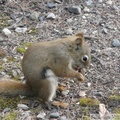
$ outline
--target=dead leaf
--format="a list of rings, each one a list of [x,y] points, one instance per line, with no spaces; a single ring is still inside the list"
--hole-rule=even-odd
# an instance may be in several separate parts
[[[57,88],[57,90],[61,91],[65,91],[67,89],[66,85],[62,84],[59,84]]]
[[[53,100],[52,105],[59,107],[66,108],[68,107],[68,103],[63,102],[59,101],[54,101]]]
[[[104,104],[99,104],[99,112],[101,120],[105,120],[106,112],[107,114],[107,109],[106,109]]]

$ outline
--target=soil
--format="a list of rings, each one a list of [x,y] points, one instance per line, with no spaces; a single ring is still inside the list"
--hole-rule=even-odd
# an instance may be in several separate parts
[[[88,105],[82,106],[79,101],[82,97],[89,98],[94,98],[98,99],[101,103],[105,104],[106,108],[110,114],[115,114],[120,113],[120,46],[113,47],[112,43],[114,39],[120,40],[120,1],[118,0],[68,0],[55,0],[59,2],[55,2],[54,0],[24,0],[10,1],[0,0],[0,52],[0,76],[9,78],[16,79],[23,81],[24,77],[21,68],[21,62],[24,52],[19,51],[18,48],[26,49],[28,47],[28,43],[32,43],[31,44],[43,41],[48,41],[53,40],[77,33],[81,31],[84,32],[85,38],[91,49],[92,60],[90,68],[86,70],[85,77],[86,78],[85,82],[81,83],[74,79],[66,79],[60,78],[59,82],[65,85],[69,91],[68,95],[63,95],[58,90],[55,100],[63,101],[69,104],[67,108],[58,108],[53,106],[51,110],[49,110],[36,98],[28,98],[22,99],[17,103],[23,103],[27,105],[32,113],[27,117],[23,119],[35,120],[39,118],[35,118],[41,111],[46,113],[45,119],[56,120],[85,120],[94,119],[98,120],[99,116],[99,106],[92,105]],[[68,11],[68,7],[72,7],[73,6],[79,6],[81,10],[79,14],[75,14]],[[49,115],[53,112],[59,112],[59,118],[50,118]],[[11,35],[6,35],[1,31],[5,28],[7,28],[11,31]],[[27,32],[16,32],[17,27],[23,28],[27,28]],[[56,18],[48,19],[47,16],[50,12],[55,14]],[[0,105],[1,119],[4,119],[3,110],[9,106],[4,107],[3,109]],[[52,8],[49,8],[47,4],[52,2],[53,6]],[[14,111],[19,111],[17,107],[10,108]],[[85,92],[86,95],[81,96],[79,92]],[[17,114],[17,119],[20,119],[20,111]],[[32,15],[36,10],[36,17]],[[37,13],[39,15],[37,18]]]

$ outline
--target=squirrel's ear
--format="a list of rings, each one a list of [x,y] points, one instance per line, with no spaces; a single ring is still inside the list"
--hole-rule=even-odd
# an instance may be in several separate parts
[[[84,42],[82,38],[78,38],[75,40],[75,44],[78,46],[81,46],[83,43]]]
[[[84,39],[84,35],[83,32],[79,32],[81,33],[78,33],[75,35],[81,38]]]
[[[81,31],[80,33],[77,33],[76,36],[78,37],[75,41],[76,45],[82,45],[84,41],[84,35]]]

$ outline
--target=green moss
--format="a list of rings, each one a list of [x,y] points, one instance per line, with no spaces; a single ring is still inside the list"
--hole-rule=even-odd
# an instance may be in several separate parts
[[[83,106],[97,106],[101,103],[100,102],[98,99],[88,98],[80,98],[80,105]]]
[[[27,47],[31,46],[31,43],[27,42],[23,42],[19,45],[21,46],[17,48],[17,52],[21,53],[25,53]]]
[[[21,53],[25,53],[26,49],[22,47],[18,47],[17,50],[17,52]]]
[[[115,108],[114,113],[116,114],[120,114],[120,108]]]
[[[12,98],[0,97],[0,109],[9,108],[13,108],[17,107],[17,105],[19,102],[20,98],[15,98],[17,97]]]
[[[120,101],[120,95],[110,95],[109,98],[109,100],[115,100]]]
[[[0,29],[4,29],[2,28],[6,27],[11,25],[9,24],[8,21],[10,18],[7,16],[3,14],[0,14]]]
[[[4,120],[16,120],[17,118],[17,113],[13,112],[8,113],[5,117]]]

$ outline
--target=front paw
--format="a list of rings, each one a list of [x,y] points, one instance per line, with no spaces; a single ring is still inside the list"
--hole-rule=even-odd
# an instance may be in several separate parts
[[[79,80],[77,81],[83,82],[84,81],[84,77],[80,72],[79,75],[77,79]]]

